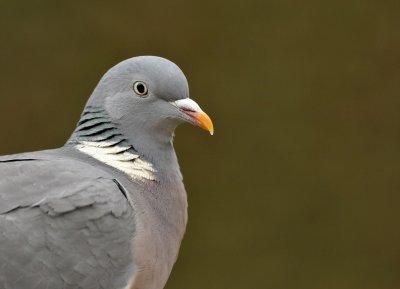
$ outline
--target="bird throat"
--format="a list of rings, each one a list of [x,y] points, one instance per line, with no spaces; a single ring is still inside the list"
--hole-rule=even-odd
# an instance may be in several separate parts
[[[128,141],[118,127],[118,125],[112,121],[104,109],[97,107],[87,106],[80,120],[74,133],[68,143],[73,146],[81,152],[90,156],[126,174],[131,178],[135,180],[156,180],[155,174],[156,172],[152,164],[144,159]]]

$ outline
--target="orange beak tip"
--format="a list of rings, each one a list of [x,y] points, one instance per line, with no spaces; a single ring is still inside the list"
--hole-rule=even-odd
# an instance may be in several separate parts
[[[209,131],[210,135],[214,135],[214,127],[212,122],[209,116],[204,112],[201,112],[197,114],[196,119],[198,123],[199,126],[205,130]]]

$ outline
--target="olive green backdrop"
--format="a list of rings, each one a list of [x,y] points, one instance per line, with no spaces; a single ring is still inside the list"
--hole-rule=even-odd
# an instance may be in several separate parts
[[[400,1],[284,1],[210,1],[38,1],[0,0],[0,153],[6,154],[61,146],[73,129],[85,102],[99,79],[108,68],[125,58],[146,54],[164,56],[176,62],[185,72],[190,82],[191,94],[214,119],[216,130],[215,137],[188,125],[178,128],[175,142],[190,200],[190,222],[178,262],[168,283],[167,289],[264,289],[353,289],[400,288],[400,113]]]

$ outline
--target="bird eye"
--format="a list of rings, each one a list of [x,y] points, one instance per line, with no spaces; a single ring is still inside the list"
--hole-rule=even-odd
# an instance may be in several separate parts
[[[133,84],[133,88],[134,92],[140,96],[142,96],[147,95],[148,91],[147,85],[143,82],[142,81],[138,81]]]

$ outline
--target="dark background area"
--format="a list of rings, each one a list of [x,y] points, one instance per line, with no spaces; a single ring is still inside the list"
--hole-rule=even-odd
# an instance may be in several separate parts
[[[215,137],[188,125],[178,128],[175,144],[189,194],[190,219],[180,256],[166,288],[180,289],[264,288],[279,289],[353,289],[400,288],[400,177],[400,1],[209,1],[38,1],[0,0],[0,127],[1,133],[0,154],[37,150],[61,146],[70,135],[89,95],[104,72],[119,61],[137,55],[158,55],[171,59],[181,67],[189,79],[192,98],[199,102],[214,120],[216,132]]]

